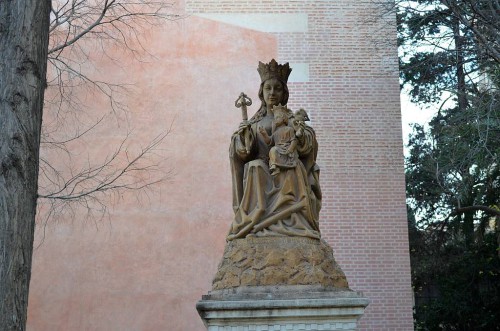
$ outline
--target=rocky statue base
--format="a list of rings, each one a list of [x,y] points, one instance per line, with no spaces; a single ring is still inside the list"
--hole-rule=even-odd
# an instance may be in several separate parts
[[[213,290],[228,289],[243,286],[304,285],[321,285],[325,287],[348,288],[348,284],[345,275],[335,261],[331,247],[325,242],[321,240],[299,237],[249,237],[242,239],[237,239],[227,242],[223,257],[213,281]]]
[[[198,302],[197,309],[209,331],[284,330],[356,330],[358,319],[362,316],[369,301],[359,293],[350,290],[344,274],[333,258],[333,252],[326,242],[320,240],[297,237],[251,237],[230,241],[226,246],[223,258],[213,282],[213,289]]]

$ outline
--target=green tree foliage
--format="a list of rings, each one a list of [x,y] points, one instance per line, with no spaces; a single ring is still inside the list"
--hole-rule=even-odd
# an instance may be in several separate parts
[[[402,87],[408,90],[412,101],[424,107],[436,107],[437,113],[426,126],[415,125],[408,144],[409,154],[406,159],[406,172],[412,270],[416,301],[416,328],[423,330],[500,330],[500,158],[500,4],[499,0],[474,1],[397,1],[400,50],[400,75]]]

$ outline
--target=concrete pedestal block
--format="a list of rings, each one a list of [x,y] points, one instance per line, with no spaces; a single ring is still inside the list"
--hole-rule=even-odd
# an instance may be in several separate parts
[[[281,331],[316,330],[335,330],[352,331],[357,329],[357,322],[364,312],[365,307],[369,304],[369,300],[359,293],[344,289],[328,288],[313,286],[287,286],[265,287],[242,287],[228,290],[212,291],[197,303],[197,309],[206,326],[209,331],[246,331],[277,330]]]

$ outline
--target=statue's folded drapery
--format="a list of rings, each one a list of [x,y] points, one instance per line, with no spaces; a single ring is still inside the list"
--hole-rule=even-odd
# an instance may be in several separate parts
[[[319,168],[316,164],[317,144],[315,133],[311,127],[306,126],[303,134],[298,143],[297,150],[300,160],[294,168],[282,170],[273,177],[270,173],[268,161],[270,148],[263,140],[261,135],[257,134],[261,119],[251,122],[249,140],[247,136],[246,142],[250,144],[248,154],[245,141],[238,133],[233,134],[230,146],[230,157],[233,186],[233,205],[235,217],[229,232],[228,240],[250,236],[298,236],[320,239],[320,234],[318,221],[321,204],[321,191],[319,185]]]

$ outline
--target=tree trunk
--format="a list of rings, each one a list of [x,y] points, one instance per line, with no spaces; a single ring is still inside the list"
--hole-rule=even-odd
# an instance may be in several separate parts
[[[0,0],[0,331],[26,330],[28,294],[30,280],[36,207],[40,138],[44,89],[46,84],[46,78],[50,0]]]
[[[452,27],[454,35],[456,58],[456,62],[457,88],[457,92],[459,111],[464,112],[467,108],[468,104],[467,97],[467,87],[465,79],[464,62],[464,51],[463,38],[460,31],[460,20],[456,17],[452,17]]]

